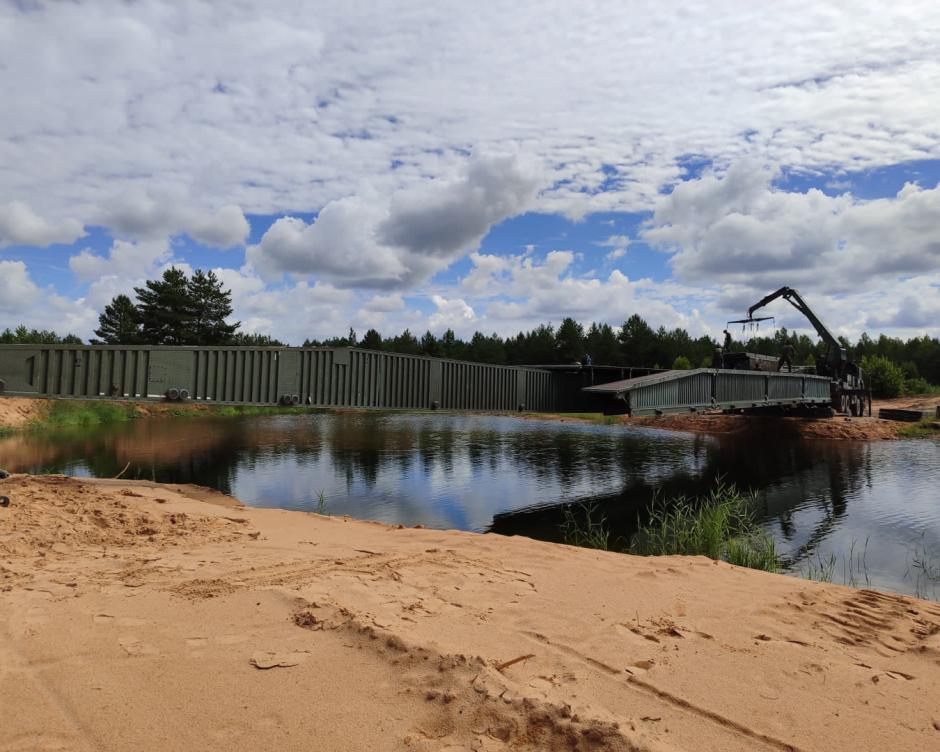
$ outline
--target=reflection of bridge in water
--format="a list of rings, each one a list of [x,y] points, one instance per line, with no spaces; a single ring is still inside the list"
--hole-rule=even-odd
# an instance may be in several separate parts
[[[637,466],[638,472],[625,478],[622,489],[616,493],[573,498],[565,503],[511,511],[495,515],[489,531],[507,535],[521,534],[564,543],[563,526],[565,508],[571,505],[593,506],[593,519],[604,519],[611,533],[611,543],[618,548],[626,548],[654,498],[668,500],[680,496],[694,498],[706,495],[717,479],[736,484],[740,489],[757,491],[760,500],[759,519],[778,528],[786,562],[798,562],[812,555],[846,515],[849,501],[865,486],[871,484],[873,470],[870,444],[859,442],[805,441],[795,437],[771,435],[757,426],[748,431],[720,436],[696,436],[686,451],[697,460],[685,466],[674,467],[668,475],[651,475],[649,466]],[[794,524],[793,514],[812,503],[814,520],[812,528]]]

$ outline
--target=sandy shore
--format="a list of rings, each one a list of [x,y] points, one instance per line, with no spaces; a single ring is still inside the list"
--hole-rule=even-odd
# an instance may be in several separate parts
[[[940,605],[912,599],[739,569],[700,558],[645,559],[499,536],[411,529],[285,511],[250,509],[205,489],[126,482],[14,476],[0,483],[11,504],[0,512],[0,750],[501,750],[572,749],[651,750],[924,750],[940,745]]]

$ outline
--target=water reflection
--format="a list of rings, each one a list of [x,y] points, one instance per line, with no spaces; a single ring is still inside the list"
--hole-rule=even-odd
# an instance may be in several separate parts
[[[928,442],[864,443],[809,441],[760,434],[708,437],[615,427],[525,421],[507,417],[433,414],[411,415],[351,412],[240,419],[144,420],[80,432],[18,435],[0,439],[0,466],[12,470],[112,477],[127,466],[124,477],[204,484],[234,495],[249,504],[313,510],[322,490],[330,512],[403,524],[515,533],[559,540],[560,504],[593,498],[609,520],[615,537],[628,539],[653,493],[700,495],[719,477],[759,490],[767,505],[762,521],[778,540],[791,566],[796,569],[834,552],[837,557],[868,540],[867,565],[875,584],[909,591],[910,550],[919,539],[940,552],[940,444]]]

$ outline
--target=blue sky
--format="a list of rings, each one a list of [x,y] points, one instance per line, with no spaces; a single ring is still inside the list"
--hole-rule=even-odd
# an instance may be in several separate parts
[[[230,288],[242,326],[296,342],[355,329],[513,332],[567,316],[618,324],[636,311],[654,323],[714,335],[749,303],[782,284],[798,285],[839,333],[940,334],[940,103],[931,93],[940,89],[940,11],[930,2],[869,6],[864,14],[835,4],[788,1],[755,13],[730,0],[701,5],[598,3],[588,12],[565,3],[494,2],[474,9],[463,3],[376,2],[365,14],[329,4],[282,3],[274,10],[234,3],[192,6],[158,1],[139,3],[41,3],[0,7],[0,77],[5,113],[0,128],[0,326],[22,323],[90,336],[104,304],[172,264],[217,270]],[[778,323],[805,329],[796,314],[781,308]]]

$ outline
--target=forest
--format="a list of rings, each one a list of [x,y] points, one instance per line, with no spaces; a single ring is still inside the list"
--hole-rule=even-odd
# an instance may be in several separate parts
[[[306,339],[302,346],[344,346],[496,364],[521,365],[543,365],[582,362],[588,355],[594,364],[660,368],[710,367],[714,350],[720,343],[708,336],[693,337],[682,328],[653,328],[638,314],[633,314],[618,327],[595,322],[586,325],[568,317],[555,326],[550,322],[505,338],[495,334],[476,333],[464,340],[449,329],[439,336],[429,331],[419,336],[408,330],[388,337],[371,328],[360,337],[351,327],[346,334],[321,340]],[[213,272],[195,271],[191,277],[177,269],[168,269],[161,279],[147,281],[143,287],[135,288],[135,299],[118,294],[101,314],[93,342],[110,344],[284,346],[279,340],[264,334],[240,332],[240,322],[228,322],[232,314],[231,296]],[[926,335],[905,340],[881,335],[875,339],[864,332],[856,342],[841,340],[851,359],[858,360],[869,375],[876,395],[891,396],[928,392],[940,381],[940,339]],[[795,365],[812,365],[826,354],[822,341],[781,327],[768,333],[732,331],[731,351],[746,351],[778,356],[786,344],[793,345]],[[0,344],[82,344],[80,337],[21,327],[0,331]]]

